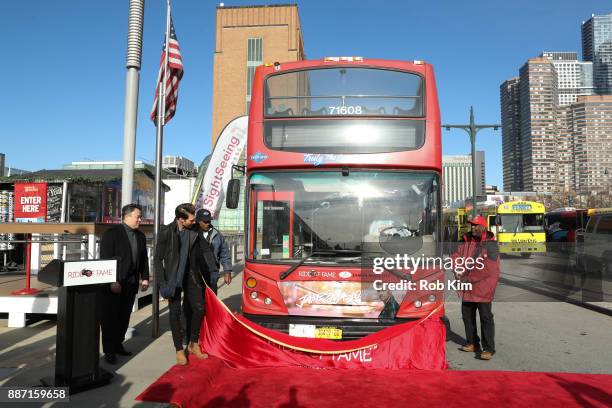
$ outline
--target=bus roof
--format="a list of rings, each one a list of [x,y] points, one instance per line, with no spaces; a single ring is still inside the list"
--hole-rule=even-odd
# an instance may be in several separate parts
[[[281,62],[268,62],[263,65],[266,74],[297,69],[312,68],[321,68],[329,66],[370,66],[394,68],[398,68],[410,70],[417,72],[424,72],[425,68],[432,65],[428,63],[418,60],[411,61],[399,60],[373,59],[358,57],[327,57],[321,59]]]
[[[590,216],[598,214],[605,214],[612,213],[612,208],[598,208],[596,209],[588,209],[587,213],[589,217]]]

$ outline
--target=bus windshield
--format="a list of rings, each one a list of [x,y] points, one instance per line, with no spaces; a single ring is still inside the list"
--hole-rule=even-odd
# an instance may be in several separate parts
[[[340,116],[365,116],[422,117],[424,113],[423,104],[423,80],[418,74],[393,70],[359,67],[332,67],[296,71],[272,75],[265,82],[265,115],[269,118]]]
[[[435,235],[437,231],[437,195],[438,177],[432,173],[416,172],[351,171],[347,176],[338,171],[274,172],[256,173],[249,178],[253,223],[249,259],[288,262],[310,258],[305,262],[344,263],[359,262],[362,252],[413,253],[435,255]]]
[[[544,232],[544,214],[502,214],[500,217],[500,223],[497,232],[515,233],[528,232]]]

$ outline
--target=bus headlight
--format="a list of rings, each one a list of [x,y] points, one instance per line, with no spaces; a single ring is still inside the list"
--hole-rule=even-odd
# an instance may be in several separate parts
[[[430,294],[428,298],[429,302],[433,302],[431,303],[435,302],[436,298],[436,296],[432,294]]]
[[[422,306],[422,302],[420,300],[416,300],[414,303],[414,305],[416,308],[420,308]]]
[[[270,305],[272,302],[272,300],[268,297],[267,296],[264,300],[264,302],[266,305]]]
[[[250,293],[250,297],[253,299],[257,299],[258,295],[259,294],[255,291],[253,291]]]

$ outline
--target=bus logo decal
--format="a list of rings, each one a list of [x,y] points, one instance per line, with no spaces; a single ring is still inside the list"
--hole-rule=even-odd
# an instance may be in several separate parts
[[[252,155],[251,155],[250,159],[256,163],[260,163],[264,161],[268,158],[268,155],[265,154],[261,152],[257,152]]]
[[[337,162],[342,160],[342,155],[336,154],[317,154],[309,153],[304,155],[304,163],[311,164],[315,166],[319,166],[328,162]]]

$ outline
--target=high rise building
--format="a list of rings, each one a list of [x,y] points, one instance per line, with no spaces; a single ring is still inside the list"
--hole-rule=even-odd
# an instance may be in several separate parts
[[[520,131],[522,165],[523,169],[523,190],[541,192],[552,192],[556,190],[557,178],[556,164],[557,156],[556,146],[557,128],[555,108],[558,100],[557,83],[557,74],[551,61],[546,58],[539,57],[530,59],[521,67],[519,81]]]
[[[594,15],[588,20],[582,23],[581,29],[582,37],[582,42],[583,60],[593,62],[593,76],[594,86],[597,94],[603,94],[608,95],[612,94],[612,13],[605,15]]]
[[[250,104],[252,82],[255,68],[265,62],[304,60],[304,49],[299,15],[297,5],[270,5],[268,6],[238,6],[234,7],[218,6],[216,13],[216,26],[213,83],[212,146],[223,129],[233,118],[247,114]]]
[[[519,77],[507,79],[500,87],[501,114],[502,126],[502,151],[503,173],[503,187],[505,191],[522,191],[523,171],[523,165],[521,151],[521,127],[519,97]]]
[[[443,199],[443,206],[451,206],[455,203],[472,197],[472,164],[471,155],[444,155],[442,159]],[[483,197],[486,191],[485,182],[485,151],[476,151],[476,155],[475,159],[476,163],[477,179],[477,196]]]
[[[264,63],[283,62],[301,60],[305,58],[300,20],[297,5],[242,6],[230,7],[219,5],[216,12],[216,26],[213,80],[212,147],[225,126],[234,118],[248,114],[251,100],[251,90],[256,67]],[[217,225],[220,230],[227,232],[244,232],[244,187],[237,209],[222,208]],[[239,163],[244,165],[244,152]]]
[[[575,165],[574,148],[573,119],[573,112],[572,105],[556,107],[556,123],[557,135],[555,144],[556,148],[556,157],[557,183],[556,190],[564,194],[569,194],[575,190],[575,176],[574,171]]]
[[[573,137],[574,165],[576,192],[580,194],[597,194],[604,191],[609,193],[612,188],[612,95],[589,96],[579,97],[577,102],[571,106],[573,121]]]
[[[593,63],[578,61],[576,52],[543,52],[540,57],[548,59],[554,66],[557,76],[558,106],[565,106],[576,102],[578,96],[594,94],[593,77]]]
[[[501,84],[500,95],[502,116],[504,179],[504,190],[527,190],[542,193],[572,193],[589,194],[604,188],[612,188],[607,184],[612,168],[610,163],[612,130],[609,114],[611,99],[594,95],[612,95],[612,14],[600,16],[594,16],[582,24],[582,35],[583,61],[579,61],[575,52],[544,52],[537,58],[529,59],[520,70],[520,77],[510,79]],[[518,102],[515,91],[518,86]],[[516,128],[516,122],[520,122],[520,128]]]

